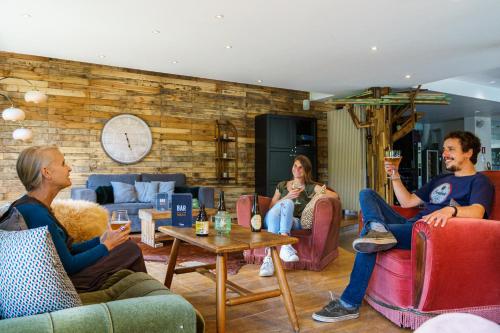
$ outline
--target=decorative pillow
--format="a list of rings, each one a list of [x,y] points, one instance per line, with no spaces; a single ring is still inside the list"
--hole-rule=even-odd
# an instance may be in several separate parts
[[[11,231],[19,231],[28,229],[27,225],[21,213],[17,210],[18,209],[14,207],[10,210],[5,211],[3,215],[0,218],[0,230]]]
[[[109,212],[102,206],[96,203],[84,200],[61,199],[57,199],[52,202],[51,207],[55,216],[64,227],[75,242],[80,242],[88,240],[101,235],[106,231],[109,219]]]
[[[170,199],[171,195],[176,191],[174,191],[175,187],[175,181],[169,181],[165,182],[158,182],[159,184],[158,192],[161,193],[168,193]]]
[[[199,187],[180,186],[177,187],[176,186],[174,192],[177,193],[191,193],[193,198],[199,199],[198,198]]]
[[[63,267],[46,226],[40,228],[18,231],[0,231],[0,279],[0,318],[11,318],[32,315],[59,310],[82,305],[79,297],[71,281],[67,275]]]
[[[102,204],[107,204],[114,203],[113,187],[111,185],[109,186],[101,186],[97,187],[95,191],[96,193],[96,199],[97,203]]]
[[[317,200],[321,197],[321,193],[317,193],[311,199],[303,210],[302,213],[300,220],[302,230],[303,229],[312,229],[313,219],[314,218],[313,214],[315,205]]]
[[[130,184],[119,182],[111,182],[111,184],[113,188],[114,199],[114,203],[122,203],[137,202],[137,194],[135,188],[135,186]]]
[[[158,193],[159,183],[160,182],[137,182],[136,180],[135,185],[135,189],[137,193],[138,200],[139,202],[148,203],[154,202],[156,193]]]

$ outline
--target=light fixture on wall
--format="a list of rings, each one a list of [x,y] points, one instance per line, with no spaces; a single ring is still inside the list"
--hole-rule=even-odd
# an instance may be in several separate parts
[[[22,122],[25,118],[25,113],[22,109],[15,107],[14,103],[10,97],[7,94],[1,93],[0,94],[2,96],[10,102],[11,106],[2,111],[2,118],[6,121],[18,122]],[[33,89],[26,92],[24,98],[26,102],[32,102],[37,104],[45,102],[47,99],[47,95],[44,93],[36,89],[36,88],[30,81],[23,79],[19,79],[27,82]],[[12,135],[15,140],[28,141],[32,139],[33,135],[31,129],[21,127],[15,130]],[[11,78],[5,77],[1,77],[0,80],[1,81]]]

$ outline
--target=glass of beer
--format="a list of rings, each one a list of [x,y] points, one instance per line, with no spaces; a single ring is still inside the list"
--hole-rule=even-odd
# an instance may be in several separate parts
[[[119,229],[123,231],[125,229],[126,225],[126,224],[130,222],[127,210],[118,210],[112,212],[110,223],[111,230],[115,230]]]
[[[389,163],[393,165],[396,170],[399,166],[401,159],[402,159],[401,152],[400,150],[387,150],[386,152],[385,150],[385,155],[384,160]],[[393,168],[392,173],[393,176],[395,172],[395,171]],[[392,175],[387,176],[390,178],[391,176]]]

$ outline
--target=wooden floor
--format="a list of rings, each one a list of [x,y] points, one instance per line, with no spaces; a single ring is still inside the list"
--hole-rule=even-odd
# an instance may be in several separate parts
[[[329,290],[339,295],[348,282],[354,258],[354,254],[340,247],[340,256],[324,270],[320,272],[302,271],[286,271],[300,324],[301,332],[337,332],[341,333],[410,332],[412,330],[400,329],[366,304],[361,307],[360,318],[337,323],[320,323],[312,320],[311,316],[313,312],[319,309],[329,301]],[[293,332],[284,306],[281,297],[235,306],[227,308],[227,332]],[[216,332],[215,319],[216,314],[215,301],[215,283],[209,279],[197,273],[191,273],[174,276],[172,287],[172,291],[183,296],[197,308],[205,318],[208,333]],[[228,276],[228,279],[236,282],[253,291],[262,291],[277,288],[277,281],[275,277],[262,278],[258,276],[259,265],[244,265],[237,275]],[[152,262],[147,262],[148,272],[162,282],[165,275],[166,265],[162,263]],[[342,233],[341,239],[352,237],[355,233],[350,228]],[[237,295],[229,292],[228,297]]]

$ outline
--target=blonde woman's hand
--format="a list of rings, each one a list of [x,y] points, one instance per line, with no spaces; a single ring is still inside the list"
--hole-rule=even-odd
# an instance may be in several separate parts
[[[101,243],[106,246],[109,252],[116,247],[122,244],[129,239],[130,229],[130,222],[116,230],[108,229],[101,237]]]

